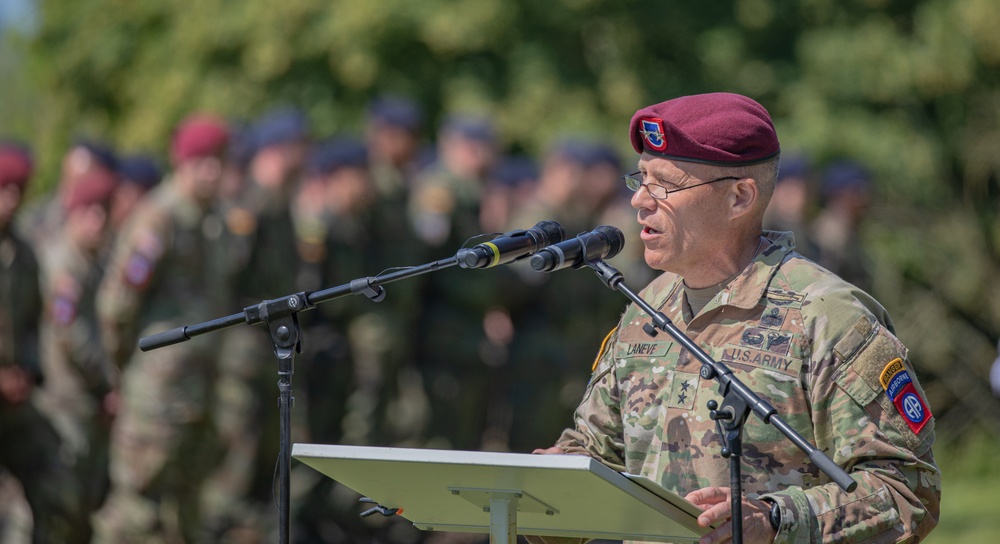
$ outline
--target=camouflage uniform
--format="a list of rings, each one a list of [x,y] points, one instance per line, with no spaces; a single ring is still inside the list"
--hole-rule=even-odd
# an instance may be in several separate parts
[[[121,232],[107,272],[97,295],[103,338],[117,365],[122,368],[122,407],[111,432],[111,494],[95,520],[96,542],[153,542],[193,539],[198,523],[198,491],[213,451],[213,436],[209,420],[213,390],[214,362],[217,352],[212,338],[202,337],[144,354],[134,348],[139,337],[220,315],[219,295],[225,291],[212,281],[222,277],[213,270],[213,256],[220,253],[214,245],[222,231],[221,221],[167,181],[152,191]]]
[[[661,311],[715,359],[729,366],[736,376],[776,407],[784,420],[853,475],[859,486],[853,493],[844,493],[812,464],[804,454],[775,429],[751,416],[744,427],[743,484],[747,496],[771,498],[780,505],[782,522],[775,542],[888,542],[921,540],[937,523],[941,480],[931,452],[935,426],[902,344],[894,336],[888,314],[875,300],[795,253],[790,234],[768,232],[769,246],[695,317],[686,306],[681,277],[664,273],[642,292],[644,299]],[[593,376],[575,416],[576,429],[567,429],[556,444],[568,452],[588,454],[617,469],[645,476],[682,495],[703,487],[729,485],[728,460],[719,456],[719,439],[705,403],[717,396],[714,381],[699,378],[700,363],[664,332],[652,338],[642,330],[652,320],[634,305],[629,307],[595,365]]]
[[[113,389],[117,375],[101,344],[94,297],[103,272],[95,257],[89,255],[63,238],[43,252],[44,285],[43,296],[46,306],[41,328],[43,369],[47,378],[45,386],[38,391],[39,406],[51,419],[65,442],[78,477],[84,486],[86,511],[91,512],[100,506],[108,486],[108,445],[110,433],[110,421],[102,405],[105,396]]]
[[[33,542],[84,542],[90,537],[86,521],[76,502],[79,496],[78,483],[65,463],[58,458],[60,439],[50,422],[37,408],[32,399],[16,404],[9,404],[0,396],[0,465],[20,480],[34,519]],[[34,252],[20,237],[5,229],[0,235],[0,367],[20,366],[30,380],[38,384],[42,381],[38,357],[38,325],[42,309],[39,287],[39,268]]]
[[[423,314],[418,326],[417,360],[431,405],[428,446],[469,450],[481,449],[487,429],[509,426],[491,420],[508,416],[489,413],[502,385],[498,379],[505,371],[499,368],[509,363],[508,347],[491,341],[484,332],[484,318],[490,311],[504,311],[521,293],[516,289],[504,289],[504,284],[515,278],[507,267],[498,267],[487,270],[463,270],[457,266],[426,275],[421,281]],[[411,215],[417,235],[430,247],[436,247],[453,255],[473,236],[483,234],[478,220],[482,180],[460,177],[450,172],[442,165],[426,172],[417,180],[411,202]],[[438,259],[449,256],[434,250],[431,258]],[[470,244],[486,240],[476,238]]]

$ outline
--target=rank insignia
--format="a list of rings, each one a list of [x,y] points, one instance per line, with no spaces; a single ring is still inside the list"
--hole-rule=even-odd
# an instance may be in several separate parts
[[[700,375],[693,373],[675,372],[672,377],[672,381],[670,397],[666,404],[670,408],[693,409],[696,396],[700,381]]]
[[[927,406],[916,390],[912,379],[900,358],[896,358],[886,365],[880,376],[880,382],[886,393],[913,432],[917,435],[931,418],[932,414]]]
[[[646,144],[653,150],[661,152],[666,151],[668,143],[666,137],[662,119],[656,118],[645,118],[641,120],[641,126],[640,131]]]

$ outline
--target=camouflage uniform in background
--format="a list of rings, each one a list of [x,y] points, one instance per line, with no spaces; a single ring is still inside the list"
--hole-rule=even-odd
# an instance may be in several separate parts
[[[106,395],[116,387],[117,375],[108,355],[103,349],[96,311],[95,296],[103,271],[95,256],[89,255],[63,237],[43,252],[45,314],[41,328],[42,362],[47,380],[38,393],[39,406],[50,418],[62,437],[78,478],[85,490],[84,507],[90,513],[99,507],[108,488],[108,448],[111,420],[103,405]]]
[[[383,446],[396,445],[421,437],[427,412],[420,381],[405,372],[412,350],[419,281],[401,281],[384,286],[386,297],[377,303],[360,293],[330,300],[299,316],[303,327],[302,386],[308,397],[309,438],[317,442]],[[303,263],[299,288],[312,291],[342,286],[354,280],[377,275],[389,267],[418,264],[419,247],[408,228],[402,171],[393,169],[395,176],[382,193],[370,167],[368,149],[359,141],[335,137],[316,146],[309,157],[300,191],[295,200],[297,243]],[[397,520],[388,520],[359,517],[358,494],[326,478],[318,478],[298,504],[296,535],[304,541],[400,541],[395,534],[413,527],[401,528]]]
[[[220,299],[225,292],[218,283],[222,275],[212,268],[223,228],[220,219],[183,194],[169,179],[153,190],[121,232],[97,298],[104,342],[122,370],[122,407],[112,429],[111,456],[112,492],[95,520],[96,542],[138,542],[191,541],[197,533],[200,515],[198,493],[213,455],[213,433],[209,417],[213,395],[217,339],[202,337],[142,354],[135,346],[139,337],[220,316]]]
[[[751,416],[744,427],[743,488],[748,497],[766,497],[780,505],[781,525],[775,542],[892,542],[922,539],[937,523],[941,479],[931,451],[935,425],[903,345],[895,338],[887,312],[872,298],[795,253],[790,233],[766,232],[770,245],[696,316],[692,316],[678,275],[664,273],[641,294],[715,359],[729,366],[735,375],[775,407],[786,422],[852,474],[859,485],[854,493],[844,493],[777,430]],[[700,379],[700,362],[663,332],[652,338],[642,328],[652,320],[631,304],[598,359],[590,383],[576,414],[576,429],[566,429],[556,444],[569,453],[589,454],[612,467],[649,478],[680,495],[709,486],[729,487],[729,470],[705,402],[718,398],[715,381]]]
[[[606,287],[589,268],[563,270],[549,274],[536,272],[525,263],[511,267],[521,273],[527,285],[519,289],[533,291],[525,305],[511,310],[516,331],[511,347],[512,368],[509,398],[513,409],[511,444],[513,451],[528,451],[559,433],[572,413],[586,384],[587,374],[580,371],[579,361],[591,359],[608,330],[606,324],[619,317],[627,302],[623,295]],[[570,140],[558,144],[546,159],[537,193],[512,219],[511,228],[528,228],[542,220],[554,220],[564,227],[567,240],[602,225],[619,226],[625,232],[634,233],[635,212],[621,196],[618,163],[603,156],[604,147],[589,142]],[[620,255],[608,263],[624,272],[628,286],[645,279],[629,273],[635,266],[627,255]],[[611,173],[612,194],[600,199],[588,198],[588,183],[607,185],[605,168],[612,166]],[[649,270],[642,260],[642,241],[631,240],[625,246],[625,253],[637,254],[639,264]],[[605,174],[605,179],[595,180],[597,173]]]
[[[417,360],[431,406],[428,447],[476,450],[482,448],[486,429],[492,427],[509,428],[509,423],[492,423],[489,419],[509,419],[505,414],[488,414],[491,399],[497,396],[492,386],[500,384],[494,378],[510,360],[506,345],[492,341],[484,332],[484,318],[490,311],[500,311],[520,293],[514,289],[503,290],[504,283],[513,280],[512,272],[504,267],[468,271],[456,266],[428,274],[421,279],[423,316],[418,324]],[[410,206],[417,236],[426,244],[428,261],[452,257],[467,241],[470,246],[490,238],[468,239],[483,233],[478,220],[482,180],[458,177],[439,165],[426,172],[417,180]]]
[[[63,542],[86,542],[90,536],[85,517],[78,507],[80,492],[78,483],[68,466],[58,458],[61,444],[59,436],[50,422],[38,409],[31,398],[15,403],[9,402],[0,394],[0,466],[12,473],[21,483],[34,520],[32,541],[36,543]],[[42,310],[39,286],[39,268],[34,252],[19,236],[7,229],[0,232],[0,372],[9,373],[17,366],[34,388],[42,382],[42,376],[39,365],[39,337],[38,326]]]
[[[261,504],[270,511],[275,463],[280,447],[277,363],[267,327],[261,324],[252,327],[236,326],[221,332],[216,402],[212,416],[219,434],[223,456],[206,483],[203,493],[204,512],[214,531],[221,533],[231,530],[265,531],[260,526],[264,517],[256,511]],[[289,200],[298,181],[302,153],[306,145],[308,122],[300,110],[282,107],[268,112],[250,126],[244,135],[247,166],[238,194],[228,194],[221,204],[226,227],[226,252],[220,256],[231,282],[223,288],[235,299],[230,313],[264,301],[293,293],[299,264]],[[292,442],[306,439],[304,413],[307,401],[300,384],[300,365],[296,364],[293,380]]]

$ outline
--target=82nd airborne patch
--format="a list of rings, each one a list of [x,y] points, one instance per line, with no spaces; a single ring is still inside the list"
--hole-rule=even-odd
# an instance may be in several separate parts
[[[912,379],[900,358],[896,358],[886,365],[881,374],[879,380],[886,393],[913,432],[917,435],[932,417],[931,412],[916,390]]]

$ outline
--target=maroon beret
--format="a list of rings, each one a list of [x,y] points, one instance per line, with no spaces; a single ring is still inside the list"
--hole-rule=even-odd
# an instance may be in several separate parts
[[[638,110],[632,118],[630,126],[630,140],[637,153],[645,152],[670,159],[725,166],[740,166],[763,162],[778,155],[779,143],[771,118],[765,108],[751,98],[731,93],[711,93],[679,97]]]
[[[3,142],[5,143],[0,143],[0,188],[9,184],[15,184],[23,189],[33,172],[33,162],[30,154],[27,149],[16,144]]]
[[[175,131],[171,151],[171,156],[175,162],[180,162],[191,158],[218,155],[224,151],[228,143],[228,129],[226,124],[223,120],[207,115],[194,115],[182,121]]]
[[[97,169],[82,174],[71,182],[67,193],[62,202],[65,211],[69,212],[78,208],[99,204],[107,204],[118,185],[118,178],[113,174],[102,169]]]

